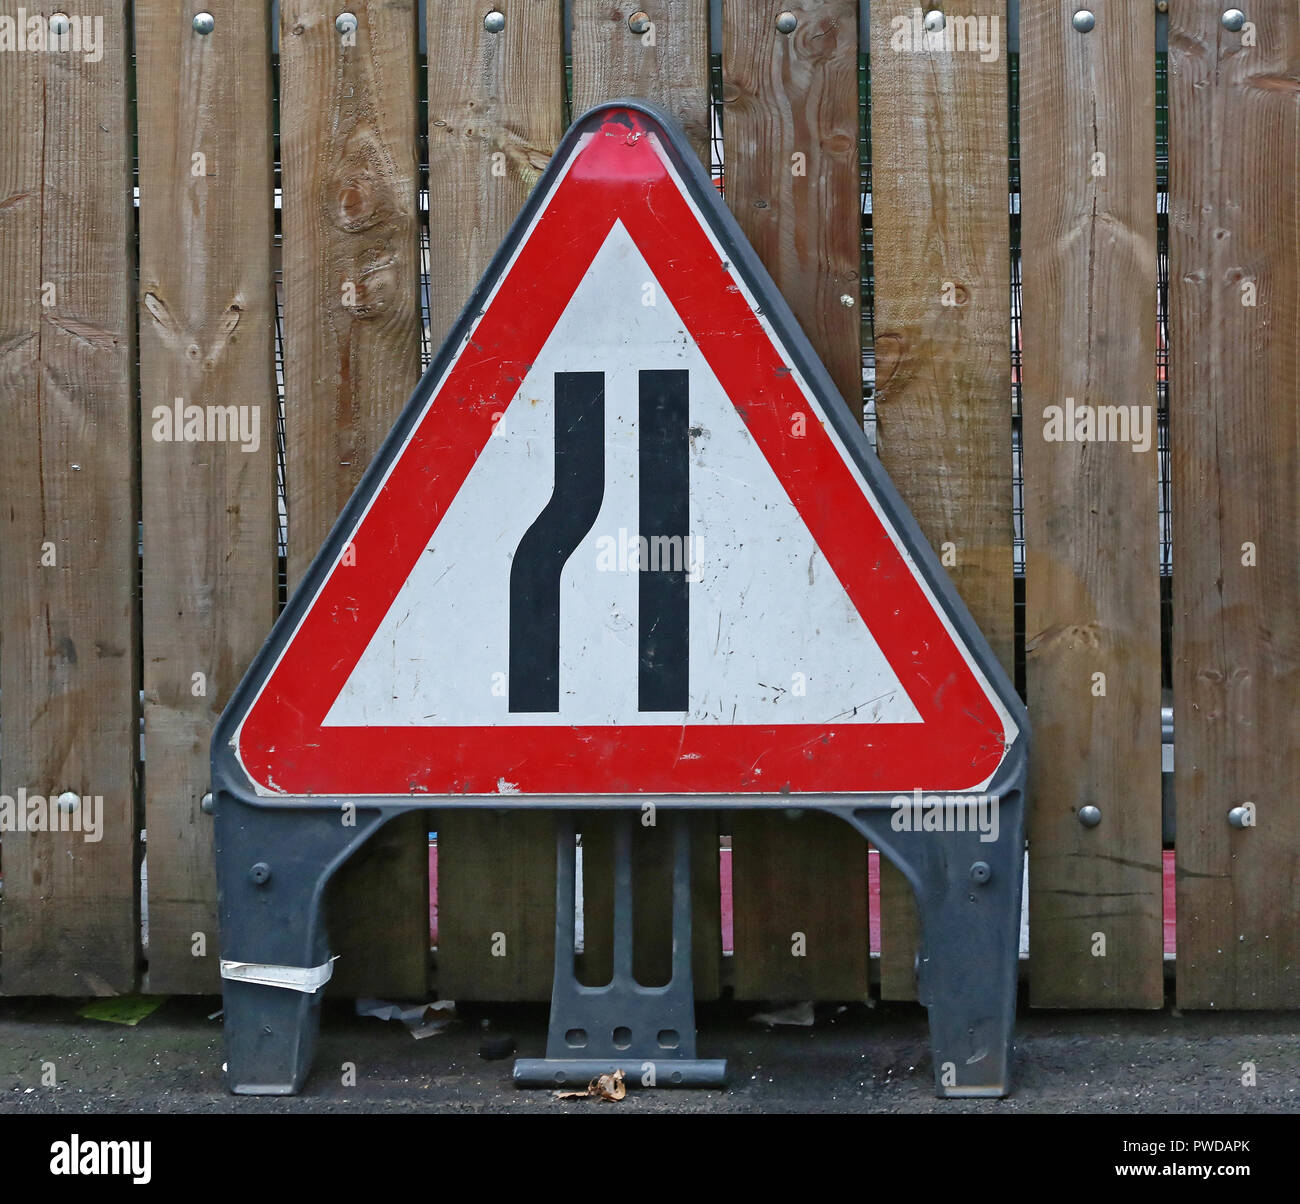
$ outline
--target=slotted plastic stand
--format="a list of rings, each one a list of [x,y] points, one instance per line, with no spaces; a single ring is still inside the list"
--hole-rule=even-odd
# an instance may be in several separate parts
[[[671,979],[665,986],[645,987],[634,978],[634,955],[632,835],[637,813],[620,813],[615,819],[613,946],[613,971],[610,983],[595,987],[580,984],[575,973],[576,864],[575,827],[571,811],[557,818],[557,870],[555,968],[546,1057],[517,1059],[513,1073],[515,1083],[524,1087],[583,1085],[599,1075],[621,1069],[629,1086],[723,1086],[726,1074],[725,1059],[697,1059],[692,971],[690,831],[686,814],[671,815],[673,846]]]

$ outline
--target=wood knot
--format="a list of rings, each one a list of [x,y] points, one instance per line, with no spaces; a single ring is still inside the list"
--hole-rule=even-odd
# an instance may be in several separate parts
[[[144,308],[158,325],[169,331],[173,328],[173,323],[169,309],[163,300],[152,290],[144,292],[143,301]]]
[[[359,179],[351,179],[344,184],[338,193],[338,224],[348,230],[360,229],[373,222],[375,211],[374,197],[367,181]]]
[[[351,135],[342,149],[339,165],[322,196],[322,200],[328,207],[327,217],[338,229],[352,233],[403,220],[407,215],[401,198],[411,181],[399,171],[385,148],[368,131],[358,130]]]
[[[904,355],[904,340],[902,335],[894,333],[885,333],[876,335],[875,344],[876,354],[877,392],[887,385],[897,371]]]

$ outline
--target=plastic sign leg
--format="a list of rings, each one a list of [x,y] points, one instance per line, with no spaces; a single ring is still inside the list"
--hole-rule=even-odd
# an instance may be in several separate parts
[[[238,1094],[289,1095],[300,1091],[311,1068],[319,1026],[320,1000],[332,964],[322,914],[323,891],[331,874],[389,818],[381,812],[309,807],[271,809],[242,803],[223,791],[215,794],[215,836],[220,922],[227,1083]]]
[[[918,972],[918,996],[929,1012],[936,1090],[940,1097],[1002,1097],[1011,1091],[1010,1069],[1017,991],[1024,842],[1024,797],[1018,792],[995,801],[996,829],[996,839],[966,821],[966,831],[939,830],[939,819],[933,819],[934,830],[924,829],[935,809],[918,798],[904,818],[898,808],[858,808],[848,818],[904,873],[914,888],[922,930]],[[957,812],[951,805],[946,818],[950,826]],[[943,807],[953,796],[933,800]],[[968,821],[974,813],[968,807],[962,817]]]

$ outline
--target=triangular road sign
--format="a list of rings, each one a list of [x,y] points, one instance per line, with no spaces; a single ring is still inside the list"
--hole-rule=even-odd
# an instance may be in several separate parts
[[[640,102],[614,102],[576,122],[223,717],[218,743],[258,795],[269,798],[628,795],[736,796],[980,791],[1001,775],[1026,728],[1019,701],[771,282],[671,122]]]

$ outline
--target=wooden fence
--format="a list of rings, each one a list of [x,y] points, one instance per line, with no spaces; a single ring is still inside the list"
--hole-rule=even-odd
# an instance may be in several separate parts
[[[1177,863],[1177,1002],[1184,1007],[1300,1007],[1300,4],[1252,0],[1243,30],[1224,28],[1220,0],[1172,0],[1164,49],[1154,0],[1103,0],[1090,31],[1074,28],[1078,0],[953,0],[936,36],[909,0],[720,0],[494,0],[505,27],[484,27],[491,0],[357,0],[328,9],[300,0],[268,5],[208,0],[212,31],[196,32],[192,7],[154,0],[66,8],[70,26],[3,0],[0,15],[0,444],[11,457],[0,474],[0,802],[3,812],[0,990],[9,995],[216,991],[218,983],[210,820],[201,812],[213,721],[292,589],[556,145],[570,114],[618,94],[650,97],[672,109],[719,177],[730,206],[856,413],[866,407],[881,457],[1000,657],[1020,674],[1034,721],[1029,891],[1031,1002],[1041,1006],[1157,1008],[1164,998],[1162,847]],[[548,998],[554,913],[553,843],[548,815],[447,812],[437,816],[439,939],[430,983],[426,817],[394,823],[333,884],[331,918],[341,992],[506,1000]],[[721,955],[718,822],[700,820],[696,836],[697,983],[701,997],[857,999],[872,991],[866,849],[847,827],[825,818],[757,812],[727,819],[735,951]],[[900,877],[885,868],[879,994],[911,997],[915,919]],[[23,799],[102,798],[101,835],[33,830]],[[185,439],[172,419],[182,406],[247,405],[260,419],[237,440]],[[638,854],[642,931],[663,939],[665,850],[650,837]],[[1162,706],[1173,697],[1175,838],[1162,834]],[[587,964],[608,958],[607,884],[587,882]],[[1077,423],[1104,407],[1131,407],[1129,439],[1091,437]],[[607,824],[584,827],[586,857],[610,847]],[[1249,804],[1257,825],[1230,827],[1228,810]]]

